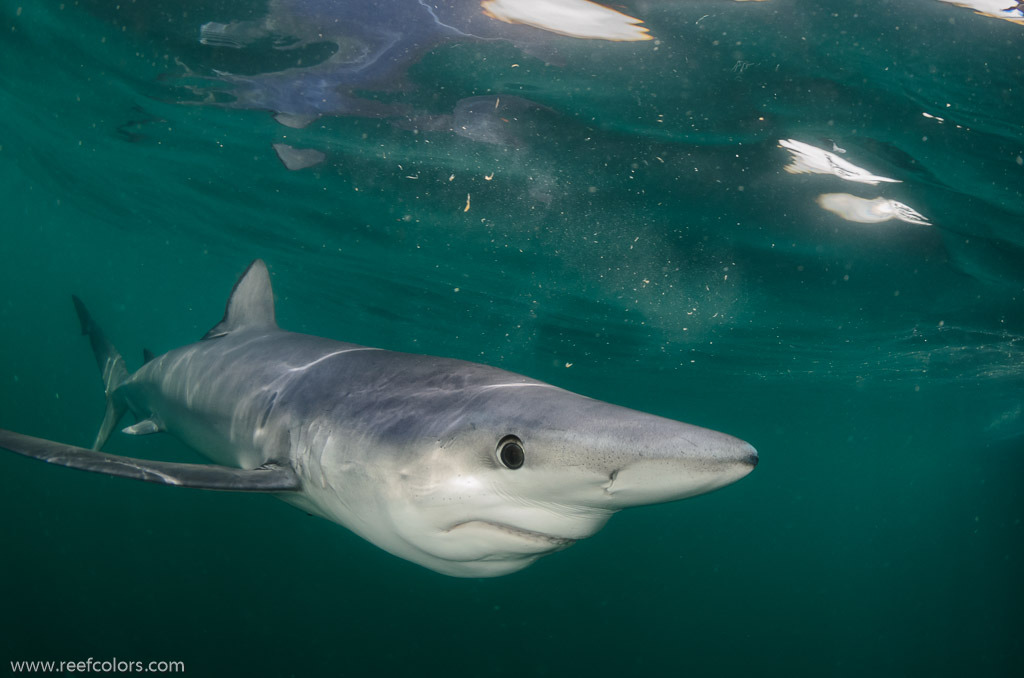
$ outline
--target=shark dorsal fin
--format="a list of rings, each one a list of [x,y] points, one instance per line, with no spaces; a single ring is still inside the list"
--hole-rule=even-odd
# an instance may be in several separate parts
[[[203,340],[217,338],[242,328],[250,329],[255,328],[276,329],[273,295],[269,274],[265,263],[259,259],[255,259],[236,284],[229,298],[223,319],[203,336]]]

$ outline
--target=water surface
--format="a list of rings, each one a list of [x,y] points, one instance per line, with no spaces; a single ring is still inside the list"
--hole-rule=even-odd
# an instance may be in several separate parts
[[[0,426],[57,440],[87,445],[102,418],[102,390],[68,296],[81,295],[134,367],[145,347],[159,352],[196,340],[220,318],[231,284],[253,257],[270,263],[282,327],[375,346],[487,362],[601,399],[733,433],[758,447],[762,463],[747,479],[709,496],[624,512],[599,534],[514,576],[456,581],[399,561],[346,531],[268,498],[160,488],[54,468],[8,454],[0,456],[4,480],[2,659],[181,659],[193,675],[543,675],[686,672],[693,675],[1008,675],[1021,663],[1024,303],[1024,26],[940,1],[629,2],[618,9],[642,20],[654,39],[629,43],[579,39],[486,19],[471,1],[436,6],[438,20],[478,37],[442,35],[420,23],[382,71],[340,74],[323,63],[359,64],[381,26],[402,35],[405,2],[381,17],[345,2],[4,2],[0,2],[0,173]],[[818,205],[823,193],[902,204],[930,223],[854,222]],[[825,173],[791,173],[783,140],[797,140],[887,181],[864,183]],[[202,25],[270,17],[280,29],[240,46],[200,43]],[[194,462],[199,457],[170,439],[118,437],[108,451]],[[310,112],[307,77],[350,95],[330,110]],[[273,145],[322,153],[321,162],[289,171]],[[256,103],[241,94],[245,78],[263,88]]]

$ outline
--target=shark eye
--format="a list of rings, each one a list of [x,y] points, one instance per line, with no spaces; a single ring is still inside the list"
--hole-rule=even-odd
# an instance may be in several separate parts
[[[507,435],[498,442],[497,451],[499,459],[504,466],[510,470],[514,470],[523,466],[525,459],[525,454],[522,441],[517,437],[513,435]]]

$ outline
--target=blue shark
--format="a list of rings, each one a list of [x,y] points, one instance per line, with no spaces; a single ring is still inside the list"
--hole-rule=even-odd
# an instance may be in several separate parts
[[[269,273],[260,259],[251,264],[230,295],[224,317],[198,342],[152,357],[133,374],[79,299],[74,299],[84,334],[89,337],[106,388],[107,410],[92,450],[0,429],[0,447],[53,463],[94,472],[183,487],[269,493],[308,512],[338,523],[392,554],[444,574],[460,577],[492,577],[514,572],[596,533],[620,509],[681,499],[718,489],[749,474],[759,459],[753,446],[729,435],[591,399],[533,379],[490,366],[453,359],[403,353],[284,331],[277,326]],[[133,436],[169,432],[214,463],[192,464],[134,459],[99,451],[128,412],[138,419],[122,431]]]

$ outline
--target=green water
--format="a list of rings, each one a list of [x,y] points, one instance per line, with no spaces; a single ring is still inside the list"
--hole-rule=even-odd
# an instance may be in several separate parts
[[[1,2],[0,10],[0,426],[77,445],[90,442],[102,416],[102,389],[68,297],[79,294],[135,368],[144,346],[158,352],[194,341],[219,319],[234,279],[255,256],[270,264],[281,327],[389,349],[457,357],[496,365],[601,399],[732,433],[757,446],[762,462],[748,478],[708,496],[626,511],[595,536],[514,575],[492,580],[448,579],[391,556],[340,528],[269,498],[157,487],[51,467],[10,454],[0,454],[2,526],[0,660],[178,660],[190,675],[571,675],[1014,676],[1024,658],[1021,570],[1024,551],[1024,310],[1024,27],[930,0],[627,3],[659,40],[623,45],[554,37],[560,58],[549,63],[506,42],[459,42],[436,46],[410,63],[401,90],[365,85],[371,96],[439,117],[471,95],[521,96],[541,105],[506,123],[515,138],[497,144],[381,118],[327,115],[301,130],[281,126],[265,111],[207,105],[212,70],[257,73],[298,58],[263,45],[241,52],[198,44],[201,24],[262,15],[260,3]],[[780,138],[847,149],[842,158],[903,183],[859,184],[820,174],[788,174]],[[900,200],[934,224],[845,222],[814,203],[829,191]],[[200,458],[170,438],[118,436],[109,452],[200,462]],[[274,142],[323,151],[323,164],[290,173],[275,156]]]

